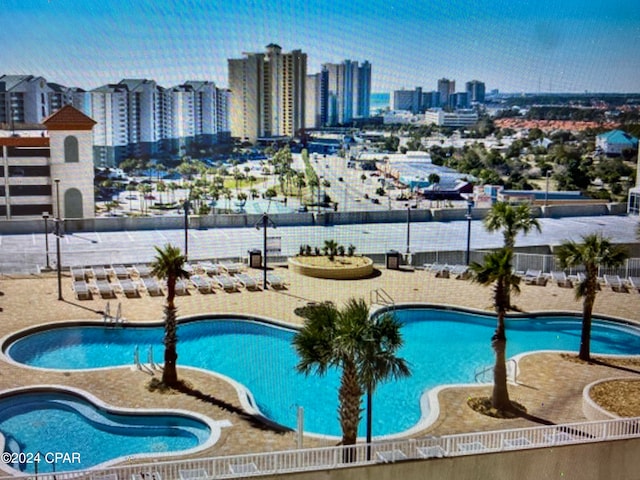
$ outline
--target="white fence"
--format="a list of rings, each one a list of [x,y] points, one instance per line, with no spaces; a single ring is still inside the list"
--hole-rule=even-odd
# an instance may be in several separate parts
[[[250,476],[269,475],[295,472],[314,471],[392,462],[468,455],[580,444],[613,440],[640,438],[640,417],[634,418],[535,427],[485,432],[479,432],[374,443],[369,445],[361,443],[350,447],[344,446],[294,450],[167,462],[158,462],[90,470],[38,475],[37,478],[44,480],[138,480],[148,478],[158,480],[204,480],[222,478],[242,478]],[[2,478],[11,479],[23,478],[36,479],[35,475],[31,474]]]

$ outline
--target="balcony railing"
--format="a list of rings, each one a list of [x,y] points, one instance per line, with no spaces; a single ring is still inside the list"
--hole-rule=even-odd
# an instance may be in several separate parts
[[[185,480],[203,480],[255,476],[330,469],[413,460],[471,455],[486,453],[510,451],[636,438],[640,438],[640,417],[632,418],[483,432],[372,443],[370,460],[367,460],[367,444],[361,443],[356,445],[306,449],[165,462],[157,462],[69,472],[45,473],[37,476],[43,480],[76,480],[80,479],[97,480],[134,480],[138,479]],[[5,476],[0,479],[35,478],[33,474],[9,477]]]

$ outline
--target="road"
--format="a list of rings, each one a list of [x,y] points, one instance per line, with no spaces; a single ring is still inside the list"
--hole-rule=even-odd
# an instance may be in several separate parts
[[[154,245],[175,244],[184,249],[184,230],[152,230],[142,231],[98,232],[67,235],[60,240],[62,266],[148,262],[154,258]],[[300,245],[323,246],[324,240],[332,239],[345,246],[354,245],[358,254],[383,253],[391,249],[406,251],[407,223],[389,224],[353,224],[349,225],[282,227],[268,230],[268,235],[281,237],[283,257],[298,253]],[[598,231],[618,242],[635,242],[638,219],[634,217],[599,216],[595,217],[573,217],[558,219],[540,219],[542,232],[517,237],[516,246],[547,245],[559,244],[565,239],[579,240],[581,235]],[[262,249],[263,232],[254,228],[217,228],[205,230],[188,230],[188,251],[190,260],[246,257],[249,249]],[[0,273],[36,273],[46,264],[45,234],[0,235]],[[410,248],[412,252],[466,250],[467,221],[414,223],[410,224]],[[481,221],[471,221],[471,249],[499,247],[502,243],[501,233],[490,234],[485,231]],[[55,266],[56,238],[49,233],[49,257],[51,266]]]

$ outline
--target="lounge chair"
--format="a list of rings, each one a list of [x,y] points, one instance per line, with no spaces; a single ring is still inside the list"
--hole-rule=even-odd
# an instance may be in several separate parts
[[[151,275],[151,270],[149,266],[144,264],[139,264],[141,265],[135,265],[132,267],[132,271],[137,274],[140,278],[146,277],[150,277]]]
[[[110,473],[106,474],[91,475],[91,480],[118,480],[118,475],[115,473]]]
[[[72,287],[74,291],[75,295],[78,300],[91,300],[92,296],[91,292],[85,280],[74,280]]]
[[[95,284],[97,290],[100,296],[105,299],[116,298],[115,292],[111,284],[105,279],[96,279]]]
[[[446,453],[444,449],[438,445],[434,445],[436,446],[418,447],[416,449],[420,458],[425,458],[423,459],[432,458],[443,458]]]
[[[194,469],[179,470],[179,475],[181,480],[206,480],[209,478],[208,474],[206,470],[202,468]]]
[[[259,470],[254,462],[249,462],[247,463],[241,463],[229,464],[229,471],[233,474],[245,474],[258,473]]]
[[[243,268],[243,264],[239,263],[221,263],[222,268],[230,275],[234,275],[239,273],[241,272]]]
[[[82,281],[86,280],[86,273],[84,267],[78,266],[71,266],[70,269],[71,275],[74,281]]]
[[[139,292],[136,285],[128,278],[120,278],[119,281],[119,288],[122,294],[124,294],[128,298],[136,298],[140,296]]]
[[[161,296],[163,293],[160,285],[155,278],[149,277],[142,277],[141,279],[143,283],[144,288],[150,296]]]
[[[131,480],[162,480],[162,476],[159,472],[155,471],[151,471],[149,472],[143,472],[133,473],[131,477]]]
[[[635,277],[631,276],[627,278],[627,283],[629,287],[629,288],[634,289],[640,292],[640,277]]]
[[[552,271],[551,276],[554,282],[560,287],[564,287],[571,288],[572,284],[571,280],[567,277],[564,271]]]
[[[175,291],[176,295],[181,295],[179,296],[187,295],[189,294],[188,290],[188,286],[186,282],[181,278],[177,278],[179,279],[176,279],[175,287]]]
[[[198,266],[206,275],[211,276],[219,275],[222,271],[222,267],[220,265],[212,263],[211,261],[205,261],[200,263],[199,261]]]
[[[212,278],[212,282],[224,290],[228,292],[238,291],[238,285],[236,281],[232,278],[228,276],[224,275],[217,275]]]
[[[276,274],[275,273],[267,272],[267,283],[271,288],[276,289],[282,289],[286,288],[285,282],[283,278],[282,278]]]
[[[523,279],[524,283],[530,285],[536,285],[545,286],[548,279],[543,275],[541,270],[534,270],[528,269],[525,273]]]
[[[248,290],[257,290],[260,288],[258,282],[251,276],[245,273],[238,273],[233,276],[238,282],[241,286]]]
[[[193,275],[189,278],[191,282],[198,291],[203,294],[209,293],[213,293],[212,285],[210,280],[207,277],[199,275]]]
[[[449,274],[449,268],[447,264],[434,263],[427,266],[425,266],[427,271],[434,274],[438,278],[448,278]]]
[[[116,277],[116,278],[120,279],[124,279],[129,278],[129,274],[128,270],[124,267],[124,265],[117,264],[111,266],[111,269]]]
[[[468,266],[464,265],[455,265],[449,269],[449,276],[458,279],[467,279],[470,275],[470,271]]]
[[[386,463],[392,463],[398,461],[407,459],[406,454],[402,450],[396,449],[389,450],[382,450],[376,451],[376,455],[379,461]]]
[[[604,275],[604,280],[606,285],[610,287],[613,291],[618,292],[626,292],[626,288],[624,284],[618,275]]]
[[[92,274],[95,280],[105,280],[109,277],[107,271],[104,266],[92,266],[91,269]]]

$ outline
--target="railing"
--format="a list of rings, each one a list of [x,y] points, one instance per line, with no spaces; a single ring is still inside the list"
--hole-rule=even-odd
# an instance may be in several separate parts
[[[640,438],[640,417],[632,418],[493,431],[371,443],[371,460],[367,460],[367,445],[363,443],[352,446],[343,446],[240,455],[200,459],[130,465],[100,469],[37,475],[41,480],[67,480],[108,478],[114,480],[129,480],[133,478],[144,478],[148,475],[165,480],[182,480],[196,477],[200,480],[224,478],[243,478],[249,476],[270,475],[294,472],[315,471],[365,465],[432,458],[449,457],[570,445],[626,439]],[[35,478],[33,474],[10,477],[6,476],[0,479]]]
[[[375,304],[380,305],[387,305],[393,307],[395,303],[392,297],[382,288],[378,288],[370,291],[370,303],[371,305]]]
[[[474,377],[475,382],[480,383],[485,383],[493,381],[493,374],[494,366],[492,365],[480,369],[476,369]],[[518,365],[516,359],[511,359],[506,362],[507,380],[517,384],[518,369]],[[488,377],[487,379],[488,374],[492,374]]]

